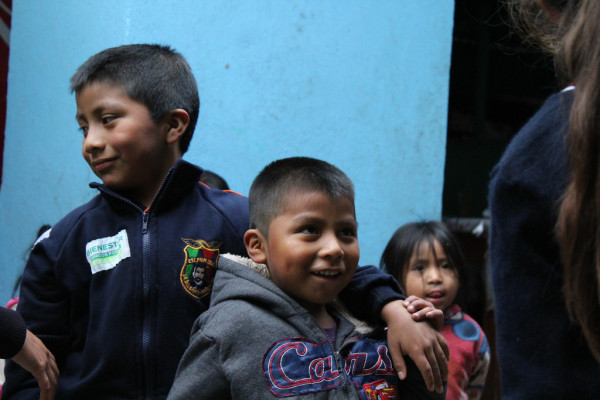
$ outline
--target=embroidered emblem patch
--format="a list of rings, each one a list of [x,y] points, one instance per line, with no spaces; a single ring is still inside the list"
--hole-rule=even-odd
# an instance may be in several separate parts
[[[114,236],[101,238],[91,241],[86,244],[86,258],[91,267],[92,274],[102,271],[112,269],[121,261],[130,257],[130,250],[127,232],[126,230],[122,230]]]
[[[180,281],[185,290],[193,297],[199,299],[203,298],[211,292],[214,278],[216,272],[218,259],[220,254],[219,249],[221,242],[207,242],[203,240],[187,239],[181,239],[187,246],[183,249],[186,258],[180,273]]]

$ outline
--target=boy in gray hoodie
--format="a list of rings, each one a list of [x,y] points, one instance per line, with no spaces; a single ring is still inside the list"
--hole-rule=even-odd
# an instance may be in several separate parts
[[[428,391],[421,375],[414,365],[408,360],[410,371],[404,381],[400,381],[393,367],[383,329],[374,329],[350,317],[335,299],[341,290],[352,280],[358,264],[359,254],[352,182],[341,170],[323,161],[304,157],[296,157],[276,161],[265,167],[252,184],[249,196],[251,229],[246,232],[244,240],[250,259],[227,254],[220,258],[209,310],[201,315],[194,325],[189,346],[182,359],[168,399],[266,399],[270,398],[305,399],[443,399],[446,395]]]

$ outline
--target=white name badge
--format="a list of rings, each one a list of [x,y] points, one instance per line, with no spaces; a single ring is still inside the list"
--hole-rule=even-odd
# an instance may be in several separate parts
[[[126,230],[122,230],[114,236],[96,239],[86,244],[86,258],[91,267],[92,274],[114,268],[121,261],[130,257],[130,249]]]

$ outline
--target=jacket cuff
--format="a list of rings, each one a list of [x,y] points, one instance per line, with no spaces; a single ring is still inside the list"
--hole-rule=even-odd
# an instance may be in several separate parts
[[[24,320],[18,312],[3,307],[0,311],[1,328],[0,331],[0,342],[3,344],[0,347],[0,358],[9,359],[15,356],[21,349],[25,341],[27,331]]]

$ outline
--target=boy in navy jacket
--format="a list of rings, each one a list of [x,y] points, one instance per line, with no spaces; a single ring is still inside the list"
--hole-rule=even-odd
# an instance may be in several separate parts
[[[71,78],[71,88],[76,97],[78,122],[83,136],[82,156],[102,182],[89,184],[100,193],[61,220],[35,244],[23,275],[19,308],[30,330],[40,337],[55,356],[60,369],[60,378],[56,395],[60,399],[165,399],[173,380],[178,363],[188,343],[190,330],[195,319],[207,309],[219,255],[225,253],[246,255],[243,236],[248,227],[247,199],[237,194],[208,188],[198,183],[202,169],[182,160],[192,137],[199,111],[199,99],[195,79],[185,58],[167,46],[140,44],[107,49],[89,58]],[[373,298],[365,307],[367,312],[389,315],[391,306],[386,302],[400,298],[398,291],[387,278],[368,267],[348,292],[351,297]],[[3,399],[34,399],[38,394],[34,377],[10,362],[6,369],[7,381],[3,389]],[[433,346],[421,346],[412,358],[422,357],[425,372],[431,365],[436,372],[436,358],[443,362],[438,343],[432,339]],[[202,272],[202,285],[194,282]]]

